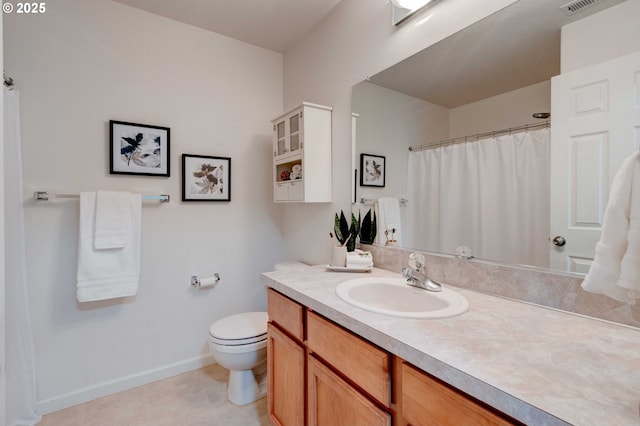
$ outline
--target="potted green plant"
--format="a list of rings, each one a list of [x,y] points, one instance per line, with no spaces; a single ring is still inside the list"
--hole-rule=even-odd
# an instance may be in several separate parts
[[[372,209],[369,209],[360,223],[359,230],[359,236],[361,244],[372,244],[375,240],[377,233],[377,224],[375,212],[374,210],[372,214]]]
[[[356,241],[359,231],[359,222],[352,213],[351,223],[348,222],[342,210],[339,216],[336,212],[334,219],[334,231],[335,237],[341,246],[346,246],[348,251],[355,251]]]

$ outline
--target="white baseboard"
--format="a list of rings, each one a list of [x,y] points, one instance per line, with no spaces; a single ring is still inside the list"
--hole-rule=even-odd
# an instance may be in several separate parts
[[[118,379],[105,382],[84,388],[62,395],[42,400],[36,402],[36,412],[42,415],[89,401],[136,387],[180,374],[198,369],[216,363],[211,355],[203,355],[176,363],[138,373]]]

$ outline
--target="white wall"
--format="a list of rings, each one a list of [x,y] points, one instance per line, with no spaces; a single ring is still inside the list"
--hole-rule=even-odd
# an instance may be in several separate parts
[[[7,422],[6,415],[6,352],[5,348],[6,343],[5,290],[5,242],[4,219],[0,223],[0,414],[0,426],[4,426]],[[0,211],[4,211],[4,95],[0,101],[0,127],[0,165],[3,165],[0,169]],[[0,14],[0,65],[4,70],[3,61],[3,37],[2,33],[3,25],[3,16]]]
[[[604,10],[598,13],[562,27],[561,38],[561,74],[577,69],[616,58],[640,50],[640,0],[628,0],[624,2]]]
[[[359,170],[360,154],[363,153],[386,156],[385,188],[358,187],[358,197],[375,198],[383,196],[400,197],[406,195],[406,173],[408,165],[408,147],[448,138],[449,116],[449,109],[388,89],[364,81],[353,88],[352,104],[353,112],[358,113],[357,130],[356,163]]]
[[[333,203],[318,205],[291,205],[284,214],[284,235],[287,242],[287,253],[313,263],[325,263],[329,257],[330,245],[326,235],[331,226],[334,211],[349,210],[351,177],[351,87],[366,78],[506,6],[515,0],[487,0],[480,2],[471,2],[463,0],[449,0],[436,3],[398,27],[391,26],[391,3],[387,0],[343,0],[309,35],[284,55],[284,91],[285,107],[291,107],[303,100],[333,106],[332,152],[333,162]]]
[[[210,361],[207,343],[208,326],[215,320],[232,313],[266,309],[266,293],[258,274],[284,258],[280,208],[272,203],[270,119],[282,111],[282,55],[106,0],[58,0],[48,3],[45,15],[4,15],[5,69],[16,81],[21,94],[29,290],[37,361],[39,407],[44,412],[200,366]],[[33,190],[69,193],[99,189],[128,190],[150,194],[171,194],[171,204],[145,202],[143,208],[141,282],[136,298],[78,305],[75,300],[78,212],[78,200],[29,201]],[[171,178],[112,176],[108,174],[108,121],[112,119],[171,127]],[[181,173],[179,160],[182,153],[232,157],[232,201],[228,203],[180,203]],[[213,289],[197,291],[189,286],[193,273],[205,277],[219,271],[223,280]]]
[[[533,112],[550,112],[550,80],[549,80],[454,108],[449,109],[388,89],[366,82],[359,83],[352,89],[353,111],[359,114],[356,153],[358,159],[361,152],[387,156],[387,178],[385,189],[373,188],[358,188],[359,197],[398,196],[406,194],[407,149],[412,146],[434,143],[448,139],[472,135],[541,121],[532,117]]]
[[[359,114],[357,122],[356,161],[356,167],[361,174],[360,159],[361,153],[385,156],[385,188],[359,186],[359,176],[357,186],[357,200],[364,198],[376,198],[384,196],[400,198],[407,196],[408,147],[416,145],[420,145],[430,141],[438,141],[448,137],[449,117],[449,109],[364,81],[354,86],[352,90],[352,111]],[[374,206],[368,204],[358,204],[362,217]],[[405,206],[401,204],[400,215],[401,223],[407,224]],[[398,237],[403,241],[409,231],[408,227],[403,226]],[[378,239],[384,242],[384,236],[379,235]],[[352,210],[356,211],[356,206],[352,206]]]
[[[525,124],[540,122],[543,120],[533,118],[532,114],[536,112],[550,112],[551,85],[549,80],[542,82],[458,107],[450,109],[450,138],[462,137],[490,131],[504,129]]]

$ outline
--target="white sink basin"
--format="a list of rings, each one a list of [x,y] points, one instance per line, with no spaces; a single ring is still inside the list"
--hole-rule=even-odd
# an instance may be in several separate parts
[[[349,280],[337,285],[336,294],[344,301],[359,308],[369,311],[392,316],[406,318],[443,318],[457,315],[466,312],[469,306],[466,298],[454,291],[443,287],[442,292],[434,292],[410,286],[406,282],[403,278],[369,277]]]

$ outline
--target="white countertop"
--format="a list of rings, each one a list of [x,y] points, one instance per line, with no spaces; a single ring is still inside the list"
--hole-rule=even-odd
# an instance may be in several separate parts
[[[449,286],[467,298],[471,307],[465,314],[445,319],[404,319],[373,313],[351,306],[336,296],[335,287],[347,279],[377,276],[399,277],[396,273],[376,268],[368,274],[325,271],[324,265],[306,269],[278,271],[261,274],[264,283],[381,347],[470,395],[527,424],[534,425],[640,425],[640,330],[629,327]]]

